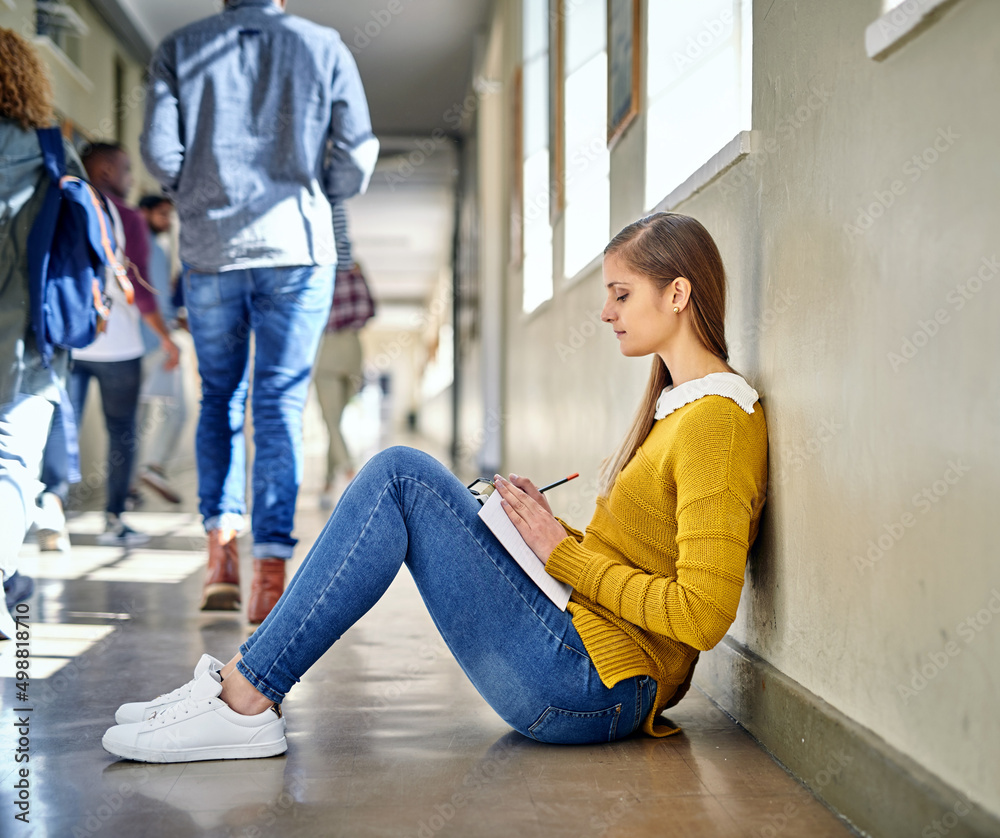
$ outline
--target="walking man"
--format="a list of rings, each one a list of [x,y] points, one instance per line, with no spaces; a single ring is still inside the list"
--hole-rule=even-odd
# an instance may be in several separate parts
[[[124,202],[133,182],[130,155],[117,143],[96,142],[84,149],[82,160],[91,183],[107,198],[116,229],[116,241],[124,241],[124,256],[129,264],[129,277],[135,290],[134,304],[127,304],[116,281],[106,281],[105,288],[112,299],[111,314],[105,329],[90,346],[73,351],[73,365],[68,390],[76,418],[82,422],[88,389],[92,378],[98,383],[108,440],[106,467],[105,531],[97,536],[100,544],[125,547],[139,546],[149,541],[149,536],[135,531],[123,521],[136,446],[135,421],[141,384],[141,360],[144,350],[140,323],[145,322],[157,336],[162,349],[161,362],[165,369],[177,367],[179,352],[162,317],[155,297],[143,283],[148,270],[148,233],[142,216]],[[63,436],[55,423],[47,444],[43,472],[48,488],[65,502],[68,489],[68,464]]]
[[[143,378],[137,422],[141,457],[136,456],[133,471],[133,487],[137,478],[170,503],[181,504],[183,500],[171,483],[167,474],[167,463],[175,454],[187,415],[183,381],[184,371],[182,365],[167,370],[162,363],[162,351],[152,331],[143,323],[143,339],[146,352],[143,358]],[[139,211],[148,226],[150,248],[147,280],[158,296],[163,319],[174,335],[178,327],[178,304],[171,275],[170,258],[159,239],[170,231],[173,214],[173,205],[170,199],[161,195],[144,195],[139,203]]]
[[[252,520],[254,571],[247,616],[250,623],[262,622],[284,590],[286,560],[292,556],[294,511],[302,469],[301,420],[312,367],[331,302],[336,255],[330,205],[366,189],[378,151],[359,74],[350,52],[335,31],[284,13],[284,0],[228,0],[222,12],[168,35],[153,57],[142,149],[145,164],[174,201],[179,217],[185,303],[202,381],[202,401],[196,439],[200,508],[208,538],[208,569],[201,609],[237,610],[241,604],[235,536],[246,514],[244,415],[248,392],[252,392],[255,456],[252,471]],[[251,332],[254,336],[253,383],[249,382]]]

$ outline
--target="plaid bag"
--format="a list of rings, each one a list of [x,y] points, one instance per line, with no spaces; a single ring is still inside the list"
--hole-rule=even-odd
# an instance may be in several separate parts
[[[375,303],[360,267],[355,263],[350,270],[337,272],[334,287],[333,298],[326,331],[338,331],[344,329],[360,329],[375,313]]]

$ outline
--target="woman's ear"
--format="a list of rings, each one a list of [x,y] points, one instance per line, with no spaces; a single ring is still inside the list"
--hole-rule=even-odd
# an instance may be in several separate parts
[[[691,287],[691,282],[685,277],[677,277],[671,284],[670,288],[671,294],[670,306],[679,308],[682,312],[690,299]]]

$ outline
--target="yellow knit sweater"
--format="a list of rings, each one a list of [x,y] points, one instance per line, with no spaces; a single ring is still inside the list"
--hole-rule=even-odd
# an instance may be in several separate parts
[[[748,550],[756,536],[766,492],[767,468],[767,435],[763,411],[758,401],[750,415],[729,398],[710,394],[675,410],[655,423],[648,436],[616,480],[607,498],[601,498],[585,534],[563,523],[569,534],[550,555],[546,567],[551,575],[575,588],[569,607],[575,625],[603,683],[609,687],[629,677],[648,675],[658,683],[655,704],[642,729],[653,736],[665,736],[677,730],[653,722],[683,682],[699,652],[716,646],[733,622],[740,598]]]

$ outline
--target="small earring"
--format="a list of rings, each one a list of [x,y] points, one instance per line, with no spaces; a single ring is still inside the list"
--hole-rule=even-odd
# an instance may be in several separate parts
[[[675,306],[673,309],[674,314],[679,313],[680,310],[679,307]]]

